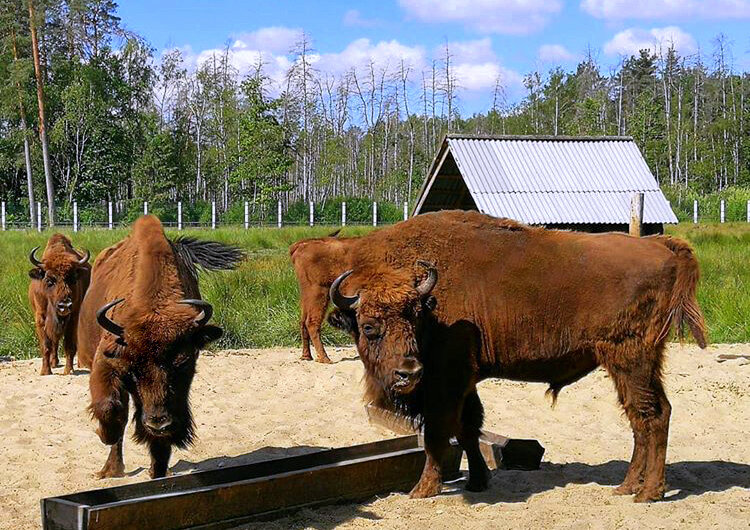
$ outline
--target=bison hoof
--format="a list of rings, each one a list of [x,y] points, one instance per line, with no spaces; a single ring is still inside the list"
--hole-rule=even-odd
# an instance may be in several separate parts
[[[51,362],[51,367],[53,368],[57,368],[59,365],[59,358],[53,358]]]
[[[312,361],[313,359],[311,355],[309,354],[303,354],[300,358],[300,360],[308,361]]]
[[[478,478],[476,474],[470,474],[469,479],[465,487],[466,490],[472,492],[480,492],[485,491],[489,488],[490,476],[489,470],[488,472],[481,474]]]
[[[109,478],[119,478],[125,476],[124,471],[124,465],[111,465],[107,464],[104,468],[95,474],[96,478],[100,479]]]
[[[642,483],[632,484],[623,483],[619,486],[613,490],[613,495],[619,496],[632,495],[638,493],[642,488]]]
[[[442,486],[439,482],[425,481],[420,481],[411,491],[409,495],[411,499],[418,499],[432,497],[438,495],[441,491]]]
[[[664,494],[664,490],[649,490],[643,489],[634,496],[634,502],[639,503],[643,503],[650,502],[659,501],[663,498]]]
[[[53,375],[53,373],[49,367],[43,367],[40,372],[40,375],[44,376],[49,375]]]
[[[326,356],[320,356],[316,358],[316,362],[322,363],[325,364],[332,364],[332,362],[330,358]]]

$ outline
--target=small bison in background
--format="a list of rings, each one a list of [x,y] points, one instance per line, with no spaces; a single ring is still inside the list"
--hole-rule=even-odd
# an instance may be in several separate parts
[[[300,293],[300,307],[301,311],[300,324],[302,343],[302,360],[312,360],[310,341],[314,344],[317,362],[331,363],[320,337],[321,327],[329,303],[329,288],[337,276],[352,267],[350,251],[358,238],[338,238],[338,230],[327,237],[307,239],[296,242],[290,246],[289,251],[299,285]]]
[[[67,375],[73,372],[73,361],[77,347],[77,329],[80,307],[90,280],[91,266],[88,262],[90,255],[88,251],[81,255],[74,249],[70,239],[61,234],[53,234],[48,241],[40,262],[36,256],[37,246],[30,252],[29,259],[34,267],[28,272],[31,279],[28,291],[28,296],[35,320],[35,327],[42,359],[41,375],[52,375],[51,369],[59,366],[58,345],[62,337],[66,360],[64,374]]]
[[[187,238],[167,239],[159,220],[153,216],[144,216],[135,221],[131,234],[122,241],[104,250],[97,259],[93,270],[91,286],[83,303],[79,323],[79,361],[92,367],[89,383],[91,397],[90,412],[99,424],[97,432],[102,442],[111,446],[109,456],[98,477],[120,477],[124,473],[123,438],[128,418],[129,398],[134,401],[135,442],[148,444],[151,456],[150,476],[154,478],[166,476],[172,445],[183,448],[191,444],[194,436],[194,425],[189,402],[189,390],[195,373],[198,354],[203,347],[221,337],[222,329],[209,323],[213,310],[209,303],[201,299],[196,265],[209,270],[227,270],[235,268],[244,256],[239,249],[218,243]]]
[[[547,384],[554,400],[565,385],[575,383],[600,365],[609,373],[633,431],[634,445],[630,466],[616,494],[634,494],[637,502],[659,500],[665,492],[665,461],[671,408],[663,386],[664,351],[670,328],[688,327],[700,347],[706,347],[704,318],[695,298],[699,274],[698,262],[686,241],[664,236],[636,238],[621,234],[590,234],[533,228],[508,220],[499,220],[474,212],[448,211],[421,215],[361,239],[359,266],[336,279],[331,288],[331,301],[339,308],[329,315],[329,323],[351,333],[365,368],[366,398],[408,416],[424,427],[426,463],[420,480],[411,492],[411,497],[428,497],[441,492],[441,460],[454,435],[467,454],[469,467],[468,491],[486,490],[490,473],[478,447],[484,412],[476,388],[478,382],[493,377]],[[406,252],[419,252],[425,261],[406,268],[391,265]]]

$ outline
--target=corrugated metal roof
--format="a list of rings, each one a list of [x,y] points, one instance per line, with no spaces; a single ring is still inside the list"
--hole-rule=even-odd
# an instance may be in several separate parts
[[[508,217],[531,224],[628,223],[632,192],[644,192],[644,223],[676,223],[677,219],[633,140],[628,137],[479,137],[448,135],[434,163],[414,213],[419,213],[448,150],[453,157],[467,187],[480,211],[497,217]]]

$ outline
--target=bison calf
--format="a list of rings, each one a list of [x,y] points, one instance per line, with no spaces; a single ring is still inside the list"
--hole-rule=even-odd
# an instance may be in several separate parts
[[[64,347],[66,359],[64,374],[70,374],[73,370],[73,362],[77,346],[77,328],[79,312],[84,295],[89,285],[91,268],[88,262],[90,253],[80,254],[73,248],[70,239],[61,234],[54,234],[50,238],[40,261],[36,256],[37,247],[30,252],[29,259],[34,267],[28,272],[31,279],[28,291],[28,296],[35,320],[35,327],[42,359],[41,375],[50,375],[59,362],[57,352],[60,339],[64,338]]]

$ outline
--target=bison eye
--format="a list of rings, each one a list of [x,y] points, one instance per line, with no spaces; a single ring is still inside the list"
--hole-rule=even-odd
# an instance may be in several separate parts
[[[53,277],[47,277],[45,280],[45,282],[48,287],[52,287],[56,282],[55,278]]]
[[[374,339],[378,337],[379,333],[377,329],[373,326],[369,324],[363,324],[362,326],[362,330],[366,337],[370,339]]]

